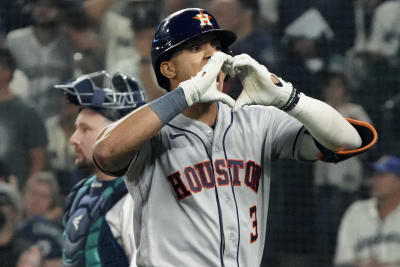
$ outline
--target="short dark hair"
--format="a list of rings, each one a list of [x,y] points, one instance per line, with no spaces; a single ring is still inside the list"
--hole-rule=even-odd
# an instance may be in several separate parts
[[[0,64],[5,67],[6,67],[12,71],[13,73],[16,68],[16,64],[13,56],[10,51],[6,48],[0,48]]]

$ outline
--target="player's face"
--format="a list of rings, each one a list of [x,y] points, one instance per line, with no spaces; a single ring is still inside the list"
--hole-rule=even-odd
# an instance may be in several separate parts
[[[44,215],[52,208],[53,202],[53,198],[51,188],[47,184],[38,182],[34,182],[29,185],[27,189],[24,193],[24,203],[27,214],[32,215]]]
[[[372,178],[372,196],[378,198],[384,198],[390,196],[394,194],[399,194],[400,190],[400,178],[398,177],[393,173],[376,173]]]
[[[78,115],[75,123],[76,129],[70,139],[70,143],[73,145],[75,157],[75,163],[78,167],[83,168],[88,168],[94,171],[94,164],[92,158],[93,147],[97,136],[101,129],[102,129],[112,122],[100,114],[90,109],[83,109]]]
[[[197,74],[201,69],[208,61],[215,52],[221,50],[221,44],[214,34],[207,34],[200,37],[193,39],[183,46],[183,48],[174,54],[170,61],[176,76],[173,79],[175,82],[172,87],[173,89],[181,82],[189,79]],[[221,71],[218,77],[219,86],[218,90],[222,90],[223,81],[225,77],[225,73]]]

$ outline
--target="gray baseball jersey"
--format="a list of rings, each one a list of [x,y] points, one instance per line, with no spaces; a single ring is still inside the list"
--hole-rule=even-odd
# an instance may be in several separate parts
[[[254,106],[244,107],[237,113],[232,113],[231,108],[219,102],[217,121],[214,128],[180,114],[164,127],[150,140],[144,144],[129,168],[126,177],[127,188],[133,196],[135,205],[134,216],[135,239],[138,250],[137,266],[161,266],[165,267],[180,266],[202,267],[207,266],[234,266],[251,267],[260,265],[263,252],[266,229],[268,208],[271,161],[279,159],[296,157],[295,145],[302,130],[302,124],[292,117],[273,107]]]

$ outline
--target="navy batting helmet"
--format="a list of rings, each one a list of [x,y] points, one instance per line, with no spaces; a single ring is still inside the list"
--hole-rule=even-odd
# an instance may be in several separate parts
[[[61,89],[65,92],[68,102],[79,106],[93,109],[109,119],[114,121],[122,117],[131,111],[145,104],[145,96],[143,92],[139,87],[135,79],[127,76],[120,72],[115,73],[112,77],[105,71],[100,71],[93,73],[83,75],[71,82],[61,85],[55,85],[55,87]]]
[[[231,31],[222,29],[221,30],[214,16],[204,9],[196,8],[188,8],[175,12],[163,20],[159,25],[153,38],[151,53],[153,66],[156,76],[159,85],[165,89],[170,90],[169,80],[160,73],[160,63],[165,60],[169,60],[172,55],[181,45],[187,41],[203,34],[213,32],[221,43],[223,51],[227,51],[228,47],[236,40],[236,34]]]

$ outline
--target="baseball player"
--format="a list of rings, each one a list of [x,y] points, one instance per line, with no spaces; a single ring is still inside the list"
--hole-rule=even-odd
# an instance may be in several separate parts
[[[126,188],[123,177],[111,177],[94,166],[92,158],[93,145],[96,137],[102,128],[119,119],[130,111],[144,104],[144,97],[135,80],[118,73],[112,77],[110,86],[103,88],[96,84],[106,84],[110,77],[107,72],[103,71],[82,76],[70,83],[55,86],[64,90],[70,102],[80,106],[80,111],[75,122],[76,130],[70,139],[75,151],[75,164],[80,167],[93,168],[93,175],[79,182],[72,190],[67,199],[63,221],[65,226],[63,260],[63,266],[130,266],[135,266],[134,247],[134,239],[132,222],[133,216],[133,201]]]
[[[354,121],[350,123],[327,104],[308,97],[301,93],[290,84],[272,74],[263,66],[247,55],[231,56],[225,53],[236,38],[234,33],[220,28],[214,16],[204,9],[190,8],[173,13],[161,22],[154,36],[152,46],[152,62],[159,85],[170,92],[133,112],[121,120],[103,129],[95,145],[93,156],[100,167],[117,175],[126,173],[126,181],[128,189],[135,199],[134,224],[138,266],[192,266],[234,266],[251,267],[260,265],[264,245],[268,208],[270,173],[272,161],[284,158],[312,161],[319,158],[329,161],[339,161],[368,149],[376,141],[376,131],[370,125]],[[236,102],[221,91],[226,74],[239,76],[244,88]]]

